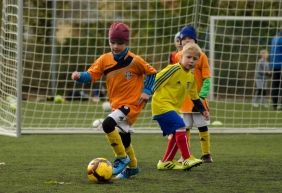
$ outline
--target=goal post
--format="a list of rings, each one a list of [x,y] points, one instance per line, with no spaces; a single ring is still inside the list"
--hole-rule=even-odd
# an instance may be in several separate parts
[[[23,48],[22,44],[23,28],[23,1],[17,1],[16,5],[8,3],[3,5],[2,18],[5,18],[2,20],[1,41],[1,55],[0,86],[1,93],[0,96],[1,105],[0,116],[0,134],[4,135],[15,136],[17,137],[21,135],[21,122],[22,86],[22,56]]]

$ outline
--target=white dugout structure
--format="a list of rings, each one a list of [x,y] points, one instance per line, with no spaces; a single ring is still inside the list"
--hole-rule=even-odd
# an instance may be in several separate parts
[[[220,121],[223,125],[211,125],[211,132],[226,133],[240,132],[245,133],[263,133],[282,132],[282,111],[274,111],[271,107],[271,78],[267,79],[268,83],[266,102],[255,108],[251,105],[255,87],[254,79],[255,67],[258,60],[260,50],[265,49],[269,51],[272,38],[282,26],[282,2],[278,0],[252,0],[248,1],[232,0],[199,1],[195,0],[163,0],[159,1],[147,0],[117,0],[103,1],[81,0],[48,0],[44,1],[36,0],[2,0],[0,51],[0,134],[12,136],[19,136],[23,133],[90,133],[101,132],[92,128],[92,122],[97,119],[102,119],[108,112],[102,111],[102,104],[107,98],[105,91],[103,79],[91,85],[78,85],[71,80],[70,75],[74,70],[86,70],[95,59],[103,53],[109,51],[107,35],[108,28],[113,21],[123,21],[131,27],[130,49],[141,56],[159,70],[167,65],[170,52],[174,51],[174,36],[184,25],[191,24],[198,29],[198,43],[209,57],[209,61],[212,71],[212,86],[210,96],[210,102],[211,122]],[[148,133],[159,132],[158,125],[151,119],[150,104],[149,102],[134,126],[136,131]],[[57,94],[64,97],[65,101],[61,103],[56,103],[52,100]]]

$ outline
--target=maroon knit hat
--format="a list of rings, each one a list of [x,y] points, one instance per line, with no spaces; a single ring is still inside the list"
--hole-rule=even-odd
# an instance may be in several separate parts
[[[109,39],[112,40],[122,40],[126,42],[130,41],[129,40],[129,29],[128,25],[125,24],[120,22],[115,22],[117,23],[113,23],[110,27],[109,32]]]

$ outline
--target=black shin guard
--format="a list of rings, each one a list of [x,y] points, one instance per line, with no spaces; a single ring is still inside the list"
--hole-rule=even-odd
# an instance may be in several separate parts
[[[110,133],[115,130],[115,126],[117,125],[115,121],[112,117],[106,117],[106,118],[103,122],[102,124],[103,130],[105,133]]]
[[[208,131],[208,127],[206,126],[202,126],[204,127],[200,127],[198,128],[199,132],[203,132]]]

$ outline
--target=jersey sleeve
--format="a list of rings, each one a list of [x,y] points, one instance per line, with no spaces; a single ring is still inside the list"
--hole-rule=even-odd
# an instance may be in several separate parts
[[[205,80],[204,78],[203,84],[199,93],[199,96],[202,98],[206,98],[208,96],[210,89],[210,78],[206,78]]]
[[[100,79],[103,74],[104,70],[103,63],[103,59],[104,55],[101,56],[92,64],[88,70],[87,70],[91,77],[92,81],[93,82],[98,81],[96,80]]]
[[[202,73],[200,77],[202,77],[202,83],[200,89],[199,94],[202,98],[206,98],[208,95],[210,91],[210,79],[211,75],[210,68],[208,61],[208,58],[205,53],[203,53],[202,51],[200,60],[201,68],[201,73]]]
[[[143,92],[149,95],[153,94],[152,93],[152,88],[155,81],[155,74],[149,74],[151,75],[146,75],[146,78],[144,82],[144,87]]]

